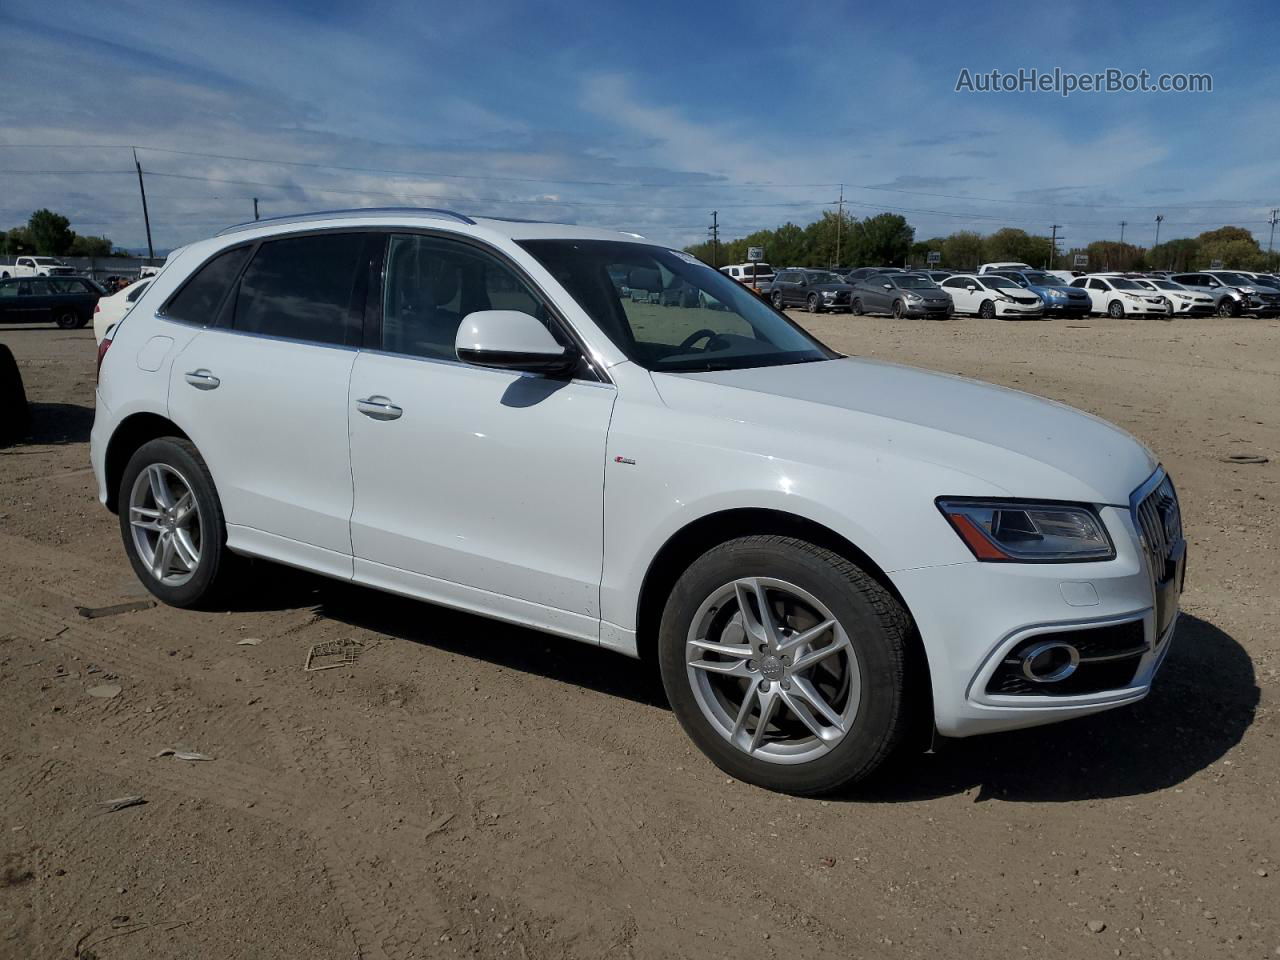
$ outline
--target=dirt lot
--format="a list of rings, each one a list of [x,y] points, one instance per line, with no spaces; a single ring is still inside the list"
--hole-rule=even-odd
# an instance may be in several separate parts
[[[93,338],[88,331],[4,328],[36,405],[37,441],[0,454],[0,958],[138,958],[670,957],[1268,957],[1280,952],[1280,744],[1277,740],[1280,457],[1280,322],[1248,319],[1164,322],[938,323],[838,316],[804,319],[837,349],[986,378],[1070,402],[1121,424],[1155,447],[1179,483],[1191,546],[1186,615],[1154,695],[1137,707],[1057,727],[942,744],[934,755],[906,758],[868,787],[827,801],[789,799],[730,781],[689,747],[649,673],[614,654],[267,566],[231,611],[210,614],[153,608],[90,621],[74,611],[143,597],[124,558],[114,517],[97,506],[86,456],[93,401]],[[366,643],[356,666],[316,673],[301,670],[310,644],[346,637]],[[204,752],[211,763],[152,757],[169,746]],[[1267,465],[1232,466],[1221,459],[1240,452],[1270,456]],[[111,812],[101,801],[137,794],[147,803]],[[116,682],[121,694],[101,700],[86,690]]]

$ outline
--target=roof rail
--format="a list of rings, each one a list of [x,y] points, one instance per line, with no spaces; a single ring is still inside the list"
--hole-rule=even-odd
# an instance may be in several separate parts
[[[219,231],[217,237],[266,225],[273,225],[352,217],[388,215],[409,215],[428,216],[451,219],[464,224],[475,225],[475,220],[462,214],[445,209],[408,207],[371,207],[367,208],[348,208],[266,218],[237,224]]]

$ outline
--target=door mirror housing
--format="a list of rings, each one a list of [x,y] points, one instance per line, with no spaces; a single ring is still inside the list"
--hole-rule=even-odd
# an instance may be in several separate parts
[[[971,283],[966,285],[965,289],[970,292],[976,292],[978,287]]]
[[[882,284],[883,289],[888,290],[892,290],[892,284],[886,282]]]
[[[576,369],[580,356],[577,350],[560,344],[541,321],[526,313],[508,310],[487,310],[470,313],[461,323],[455,341],[455,350],[459,360],[477,366],[538,373],[554,377],[566,377]]]

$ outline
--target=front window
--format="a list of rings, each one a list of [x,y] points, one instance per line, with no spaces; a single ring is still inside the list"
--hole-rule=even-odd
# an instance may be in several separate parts
[[[836,275],[828,272],[819,272],[815,271],[806,273],[807,278],[810,283],[836,283],[843,282]]]
[[[606,240],[526,240],[519,244],[538,260],[629,359],[652,371],[677,372],[734,369],[826,360],[838,356],[760,300],[755,294],[687,254],[643,243]],[[612,278],[625,274],[625,283]]]
[[[1179,284],[1171,281],[1163,280],[1149,281],[1158,289],[1174,291],[1182,291],[1186,289]]]
[[[1248,286],[1253,285],[1256,281],[1242,274],[1236,273],[1220,273],[1215,276],[1223,282],[1232,286]]]
[[[1044,273],[1029,273],[1024,275],[1025,279],[1032,285],[1037,286],[1055,286],[1060,285],[1062,281],[1060,279]]]

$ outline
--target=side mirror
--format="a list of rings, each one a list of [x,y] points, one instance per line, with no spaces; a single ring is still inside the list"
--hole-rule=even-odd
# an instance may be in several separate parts
[[[883,289],[887,290],[891,290],[893,288],[891,284],[887,282],[882,284]]]
[[[557,342],[548,329],[536,318],[523,312],[507,310],[488,310],[470,313],[460,325],[455,341],[455,349],[459,360],[477,366],[539,373],[551,376],[567,376],[574,370],[579,360],[578,352]]]
[[[970,292],[976,292],[978,288],[973,284],[966,284],[966,290]]]

